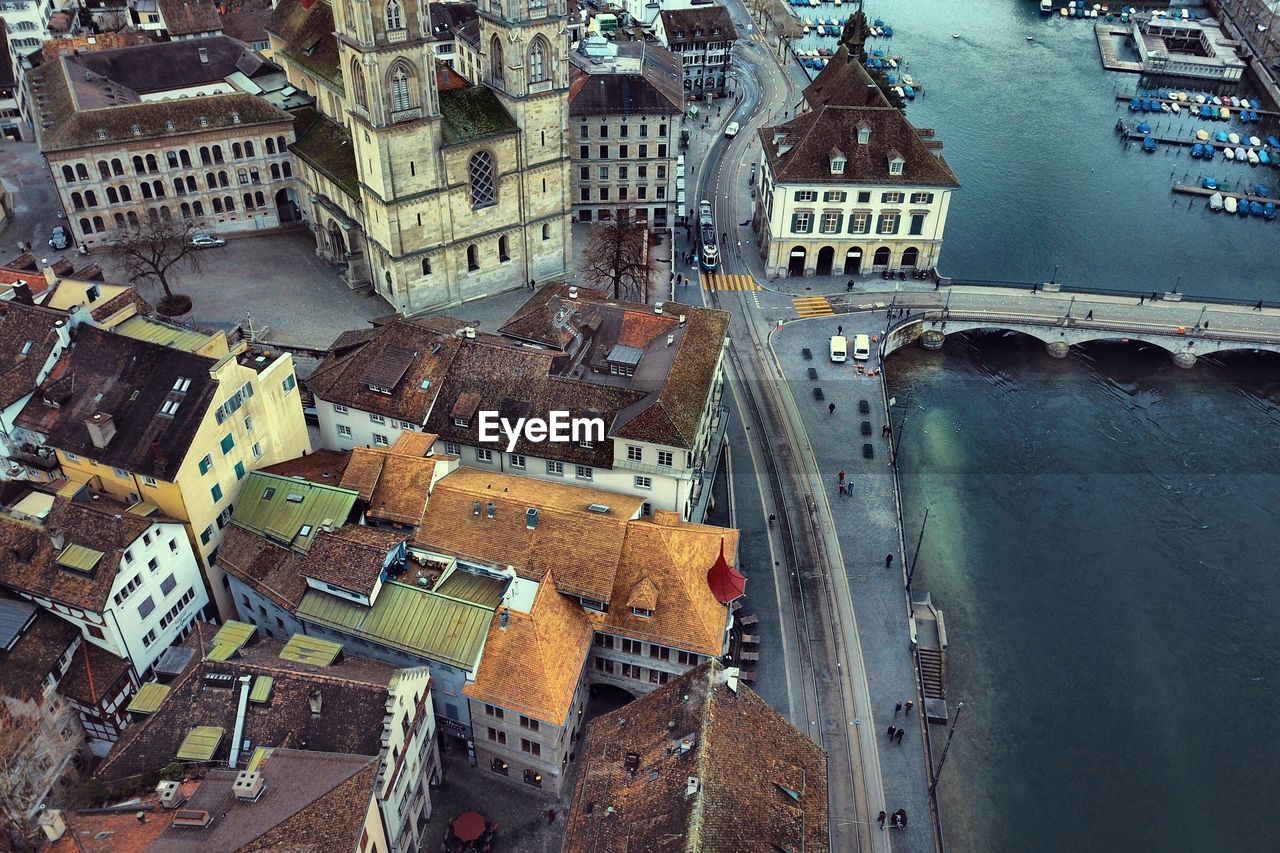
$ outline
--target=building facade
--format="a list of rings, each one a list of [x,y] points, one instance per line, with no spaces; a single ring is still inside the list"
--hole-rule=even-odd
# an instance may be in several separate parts
[[[752,221],[768,276],[853,276],[907,269],[933,269],[937,265],[952,193],[960,186],[940,152],[941,145],[928,130],[916,130],[899,110],[890,105],[868,75],[843,47],[806,91],[804,108],[792,121],[759,130],[763,153],[758,194]]]
[[[292,150],[309,165],[301,172],[314,199],[305,213],[322,256],[345,266],[352,286],[370,285],[401,313],[412,314],[506,290],[563,273],[569,264],[569,153],[563,132],[567,119],[568,66],[563,32],[564,0],[492,0],[478,8],[481,79],[469,82],[439,68],[429,7],[392,0],[338,6],[287,0],[278,6],[270,27],[273,55],[281,61],[294,84],[314,94],[320,115]],[[456,51],[465,51],[463,39],[456,39]]]
[[[731,91],[730,69],[732,50],[737,34],[726,8],[718,5],[704,5],[663,9],[654,21],[654,31],[660,41],[679,57],[683,68],[683,89],[687,98],[709,98],[723,97]]]
[[[661,46],[644,42],[610,42],[597,33],[589,34],[570,55],[572,67],[570,98],[570,125],[575,144],[573,191],[575,219],[584,222],[609,220],[625,211],[632,219],[660,227],[674,223],[679,130],[684,108],[679,58]]]
[[[39,55],[42,42],[56,36],[74,35],[80,28],[76,5],[48,0],[4,0],[0,5],[0,17],[7,31],[6,55],[0,61],[8,63],[12,73],[10,93],[15,106],[6,108],[6,112],[17,108],[17,121],[8,116],[1,121],[6,137],[16,132],[19,139],[30,140],[37,120],[37,108],[27,85],[29,72],[33,66],[33,55]]]

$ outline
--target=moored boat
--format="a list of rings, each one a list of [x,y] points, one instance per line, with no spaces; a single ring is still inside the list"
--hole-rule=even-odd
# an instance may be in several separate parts
[[[1260,165],[1260,159],[1258,153],[1255,149],[1249,148],[1246,154],[1248,161],[1251,165]]]
[[[1269,221],[1276,219],[1276,205],[1272,202],[1266,202],[1263,206],[1263,214],[1265,219]]]
[[[1224,199],[1224,208],[1227,213],[1232,214],[1236,213],[1237,211],[1238,202],[1236,198],[1232,196],[1226,196]]]
[[[1233,148],[1227,147],[1223,149],[1222,148],[1224,157],[1228,160],[1235,160],[1235,154]]]
[[[1252,217],[1261,217],[1264,213],[1264,208],[1262,203],[1258,201],[1251,201],[1249,204],[1249,212]]]
[[[1235,155],[1235,159],[1239,161],[1244,161],[1248,158],[1244,148],[1240,146],[1237,146],[1234,151]]]
[[[1198,129],[1195,135],[1196,139],[1201,141],[1205,141],[1209,140],[1210,136],[1209,132],[1205,129],[1201,128],[1202,129]]]
[[[1239,144],[1241,140],[1240,135],[1234,132],[1230,132],[1227,136],[1227,141],[1234,145]]]
[[[1051,15],[1053,12],[1052,0],[1041,0],[1040,7],[1041,14],[1046,15]]]
[[[1238,200],[1237,215],[1243,218],[1249,216],[1250,206],[1250,202],[1245,197]]]
[[[1223,210],[1223,195],[1219,192],[1214,192],[1209,198],[1208,205],[1210,210],[1216,212]]]
[[[1211,176],[1205,176],[1202,180],[1201,184],[1202,188],[1212,190],[1218,189],[1218,185],[1215,177]]]

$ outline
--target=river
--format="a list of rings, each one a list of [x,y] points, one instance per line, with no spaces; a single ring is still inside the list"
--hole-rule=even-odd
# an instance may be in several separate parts
[[[949,849],[963,851],[1274,849],[1280,826],[1273,795],[1280,725],[1280,589],[1274,555],[1280,547],[1274,512],[1280,490],[1280,385],[1274,356],[1239,354],[1180,371],[1160,349],[1116,344],[1087,346],[1058,362],[1027,337],[991,334],[951,337],[940,355],[909,348],[889,360],[892,394],[911,403],[903,440],[905,514],[911,543],[931,506],[917,577],[946,613],[951,641],[950,697],[966,703],[940,790]],[[1148,154],[1122,146],[1113,130],[1117,118],[1131,116],[1114,94],[1133,90],[1136,77],[1102,72],[1089,22],[1041,18],[1034,2],[902,0],[866,8],[895,27],[895,37],[875,45],[906,56],[928,93],[907,109],[913,123],[936,129],[963,187],[953,199],[941,269],[961,278],[1048,280],[1088,286],[1275,299],[1280,224],[1213,215],[1168,189],[1175,179],[1194,181],[1207,169],[1183,150]],[[1221,179],[1280,183],[1280,173],[1217,161],[1208,169]],[[1191,131],[1201,123],[1166,117],[1154,121]]]

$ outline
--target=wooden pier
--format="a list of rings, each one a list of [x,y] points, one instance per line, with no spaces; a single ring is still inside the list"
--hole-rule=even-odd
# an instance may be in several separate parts
[[[1160,116],[1178,116],[1182,115],[1204,121],[1223,121],[1217,113],[1224,107],[1234,116],[1246,109],[1242,107],[1234,107],[1229,104],[1214,105],[1210,103],[1202,105],[1190,100],[1186,101],[1179,101],[1175,99],[1148,97],[1146,99],[1156,103],[1178,103],[1183,112],[1177,114],[1160,112]],[[1257,108],[1256,105],[1250,108],[1261,117],[1280,117],[1280,111]],[[1205,118],[1199,114],[1199,106],[1208,106],[1216,113],[1213,117]],[[1117,94],[1115,99],[1126,104],[1130,103],[1135,96]],[[1155,113],[1134,113],[1138,115],[1158,115]]]
[[[1251,202],[1256,201],[1263,204],[1272,203],[1280,207],[1280,198],[1273,198],[1246,193],[1242,195],[1238,192],[1220,188],[1212,190],[1197,186],[1174,183],[1171,190],[1176,193],[1199,196],[1207,198],[1216,193],[1221,193],[1223,197],[1232,196],[1238,198],[1242,197]]]
[[[1197,139],[1166,135],[1155,132],[1143,133],[1137,130],[1137,124],[1130,124],[1122,119],[1117,121],[1117,131],[1130,140],[1140,142],[1145,138],[1149,137],[1155,140],[1159,145],[1175,145],[1187,147],[1192,147],[1197,144],[1204,146],[1210,146],[1220,153],[1223,149],[1252,148],[1256,149],[1260,146],[1252,146],[1243,138],[1240,143],[1218,142],[1213,136],[1208,140],[1202,141]],[[1229,161],[1224,158],[1221,162],[1241,162],[1251,166],[1247,161]]]
[[[1114,41],[1115,36],[1127,37],[1130,31],[1124,26],[1118,26],[1112,23],[1097,23],[1095,27],[1095,34],[1103,67],[1107,70],[1135,73],[1143,73],[1143,68],[1140,62],[1122,60],[1117,53]]]

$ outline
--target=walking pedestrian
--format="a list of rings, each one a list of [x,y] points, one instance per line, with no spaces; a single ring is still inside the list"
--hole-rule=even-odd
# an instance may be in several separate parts
[[[1255,305],[1252,310],[1257,311],[1262,311],[1262,300],[1259,300]]]
[[[878,820],[879,827],[883,832],[885,822],[888,815],[885,810],[880,810],[878,816],[877,820]]]
[[[842,335],[843,333],[843,327],[842,325],[838,325],[837,330],[837,335]]]
[[[887,730],[888,739],[892,742],[897,730],[895,725],[890,725]]]
[[[833,414],[836,408],[834,403],[830,403],[829,406],[829,414]]]
[[[888,437],[891,433],[891,429],[888,423],[887,423],[882,426],[882,437]]]
[[[939,278],[935,278],[935,291],[939,290],[940,286],[940,280]]]
[[[846,473],[843,469],[839,471],[838,478],[839,482],[842,483],[845,481]]]
[[[843,482],[838,485],[838,491],[840,496],[844,496],[846,492],[846,488]]]
[[[1206,320],[1203,324],[1203,329],[1208,330],[1209,328],[1209,321]]]
[[[904,716],[909,716],[910,712],[914,705],[913,700],[909,699],[905,702],[904,708],[905,712]]]
[[[885,568],[889,569],[893,563],[894,555],[891,553],[886,555],[885,562]]]
[[[1093,310],[1091,309],[1087,312],[1085,320],[1092,320],[1093,318]]]
[[[768,517],[768,522],[770,527],[772,528],[776,520],[776,516],[773,512]]]
[[[547,819],[548,825],[554,824],[557,814],[556,810],[554,808],[550,808],[545,812]]]
[[[903,707],[903,703],[900,701],[898,701],[895,706],[894,713],[895,711],[895,719],[899,714]]]
[[[1146,299],[1145,295],[1141,295],[1139,299],[1139,301],[1138,305],[1144,305],[1145,303],[1145,299]]]
[[[853,282],[851,278],[847,284],[846,288],[846,292],[851,292],[853,288]]]
[[[897,745],[901,745],[903,736],[905,733],[905,728],[899,728],[896,733],[895,737],[895,741]]]
[[[531,291],[535,290],[536,286],[535,280],[531,278],[529,282],[529,288]]]
[[[1157,300],[1158,296],[1157,292],[1153,291],[1149,299],[1153,302]]]

